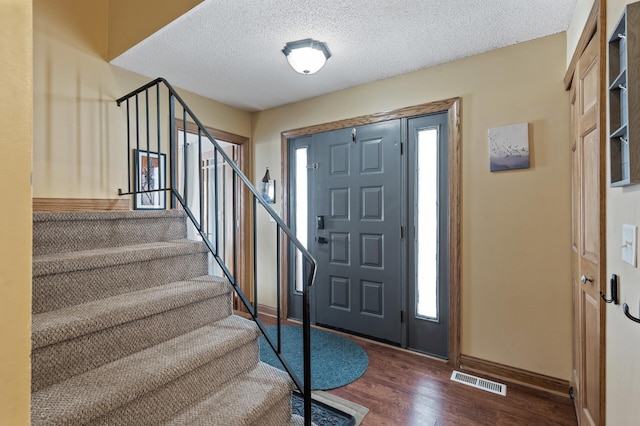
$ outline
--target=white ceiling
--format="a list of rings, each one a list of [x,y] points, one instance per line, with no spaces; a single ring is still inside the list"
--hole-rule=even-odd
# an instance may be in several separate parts
[[[262,110],[417,70],[506,46],[564,31],[568,26],[577,0],[206,0],[193,9],[112,61],[116,65],[152,78],[164,77],[173,85],[248,111]],[[324,68],[314,75],[307,76],[298,74],[291,69],[281,51],[286,42],[309,38],[326,42],[332,54]]]

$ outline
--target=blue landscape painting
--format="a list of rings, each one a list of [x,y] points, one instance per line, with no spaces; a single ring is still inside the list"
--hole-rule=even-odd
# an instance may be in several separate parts
[[[490,172],[498,171],[520,169],[525,169],[530,167],[528,132],[528,122],[489,129]]]

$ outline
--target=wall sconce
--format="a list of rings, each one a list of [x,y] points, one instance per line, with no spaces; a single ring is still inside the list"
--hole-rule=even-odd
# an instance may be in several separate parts
[[[288,42],[282,50],[292,68],[298,73],[307,75],[316,73],[323,67],[331,55],[326,43],[310,39],[305,39],[292,42]]]
[[[262,179],[259,183],[258,188],[259,192],[263,198],[267,203],[275,204],[275,181],[270,178],[269,168],[267,166],[265,174]]]

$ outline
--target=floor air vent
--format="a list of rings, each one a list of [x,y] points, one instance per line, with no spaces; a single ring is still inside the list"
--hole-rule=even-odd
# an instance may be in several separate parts
[[[451,380],[490,392],[504,396],[506,396],[506,385],[477,377],[464,373],[453,371],[451,378]]]

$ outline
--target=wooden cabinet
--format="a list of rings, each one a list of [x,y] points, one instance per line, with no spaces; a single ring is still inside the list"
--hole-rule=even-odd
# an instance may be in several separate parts
[[[611,34],[609,41],[609,131],[611,178],[611,186],[622,186],[640,183],[640,2],[628,4]]]

